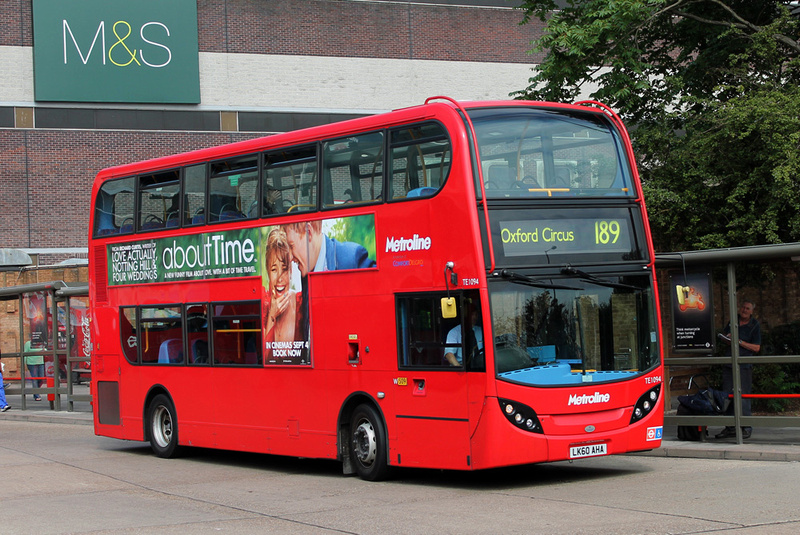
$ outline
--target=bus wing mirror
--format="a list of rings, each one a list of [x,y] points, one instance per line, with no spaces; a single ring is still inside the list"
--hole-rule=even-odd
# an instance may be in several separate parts
[[[456,302],[455,298],[451,297],[443,297],[441,300],[442,317],[446,319],[453,318],[457,317],[457,311]]]

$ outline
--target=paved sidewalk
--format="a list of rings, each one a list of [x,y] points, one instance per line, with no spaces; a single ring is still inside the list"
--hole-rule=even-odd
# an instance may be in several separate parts
[[[636,453],[636,455],[671,457],[773,461],[796,462],[800,461],[800,428],[754,428],[751,438],[745,440],[743,444],[736,444],[736,438],[717,439],[713,436],[723,428],[710,428],[706,441],[682,441],[677,439],[677,430],[675,426],[664,428],[664,437],[661,448],[647,452]]]
[[[7,411],[0,414],[0,419],[37,422],[93,425],[92,405],[87,401],[74,401],[74,411],[68,411],[67,395],[61,395],[61,411],[52,410],[52,406],[47,394],[42,394],[42,401],[35,401],[32,395],[28,395],[26,401],[26,410],[22,410],[22,396],[17,393],[9,394],[7,389],[6,394],[7,401],[11,408]],[[74,394],[85,396],[89,395],[89,386],[84,384],[74,386]]]
[[[40,409],[23,411],[12,407],[10,410],[0,414],[0,420],[10,420],[49,423],[56,423],[82,425],[93,425],[93,414],[90,412],[81,412],[77,411],[69,412],[65,410],[59,411]]]

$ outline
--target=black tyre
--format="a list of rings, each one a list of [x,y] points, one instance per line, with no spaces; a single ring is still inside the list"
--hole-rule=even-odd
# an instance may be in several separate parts
[[[149,441],[152,449],[157,456],[164,458],[170,458],[176,456],[178,451],[178,425],[175,408],[173,403],[166,395],[160,394],[155,396],[149,405],[147,412],[147,425]]]
[[[364,480],[377,481],[386,478],[389,472],[389,467],[387,461],[387,443],[385,427],[382,418],[372,406],[363,403],[354,410],[350,425],[350,455],[357,474]]]

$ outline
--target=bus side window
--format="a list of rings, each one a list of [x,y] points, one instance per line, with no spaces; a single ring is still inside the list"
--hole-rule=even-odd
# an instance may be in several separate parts
[[[204,163],[199,165],[191,166],[184,169],[183,192],[183,225],[185,226],[206,224],[206,211],[205,207],[206,197],[206,173],[207,167]]]
[[[178,169],[166,172],[143,176],[139,177],[139,214],[138,229],[143,231],[161,229],[166,228],[168,223],[172,226],[179,226],[180,200],[180,186]]]
[[[392,199],[432,196],[441,188],[449,172],[451,155],[450,142],[442,126],[437,123],[427,123],[422,125],[391,131],[390,170],[390,193]]]
[[[430,366],[441,367],[448,366],[443,357],[445,348],[445,342],[449,325],[443,320],[440,308],[441,299],[445,294],[438,293],[421,295],[397,296],[397,318],[399,367],[426,367]],[[458,323],[457,319],[450,322]]]
[[[111,180],[103,184],[95,201],[94,231],[96,236],[102,236],[129,233],[133,232],[134,212],[134,192],[135,182],[133,177],[123,178],[124,179]]]
[[[122,307],[120,310],[120,334],[122,351],[125,357],[130,363],[134,364],[138,363],[138,335],[136,307]]]
[[[207,221],[214,222],[237,220],[250,218],[253,205],[257,205],[258,193],[258,159],[256,155],[212,163],[210,168],[208,217]]]
[[[200,304],[190,304],[186,306],[186,324],[188,355],[187,363],[203,365],[210,364],[209,355],[209,334],[208,311],[208,305],[204,303]]]
[[[382,132],[375,132],[326,142],[323,146],[323,207],[332,207],[344,204],[372,202],[382,200],[383,196],[383,142],[384,136]]]
[[[294,213],[316,210],[316,192],[317,166],[316,145],[289,149],[283,151],[265,154],[264,163],[264,174],[262,186],[262,207],[264,216],[289,212]]]
[[[260,311],[260,301],[247,301],[246,302],[212,303],[212,311],[213,345],[212,352],[214,364],[225,365],[261,365],[263,362]]]
[[[142,364],[183,364],[183,323],[181,307],[177,306],[159,306],[157,307],[141,307],[140,312],[140,330],[138,340]]]

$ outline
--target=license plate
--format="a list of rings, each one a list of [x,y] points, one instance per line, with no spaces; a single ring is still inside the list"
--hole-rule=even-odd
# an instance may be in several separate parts
[[[607,444],[603,443],[601,444],[593,444],[577,446],[570,446],[570,459],[598,456],[607,455]]]

